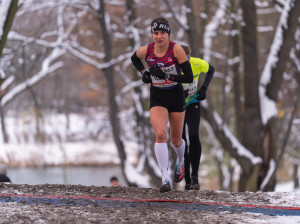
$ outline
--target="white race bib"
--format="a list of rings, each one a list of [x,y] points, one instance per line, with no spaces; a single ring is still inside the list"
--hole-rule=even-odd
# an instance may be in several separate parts
[[[156,77],[152,76],[151,77],[153,86],[160,88],[162,88],[169,87],[177,85],[177,82],[175,82],[168,80],[160,79]],[[168,67],[160,67],[161,70],[166,73],[172,75],[178,75],[175,64],[172,65]]]

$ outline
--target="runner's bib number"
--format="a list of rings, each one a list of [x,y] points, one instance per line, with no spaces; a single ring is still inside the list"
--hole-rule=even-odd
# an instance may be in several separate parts
[[[198,81],[197,79],[194,79],[192,83],[186,83],[182,84],[183,86],[184,91],[186,91],[187,89],[188,96],[191,96],[197,91]]]
[[[175,82],[168,80],[160,79],[156,77],[152,76],[151,77],[153,86],[160,88],[172,87],[173,86],[177,85],[177,82]],[[172,75],[178,75],[176,68],[176,67],[174,64],[168,67],[160,67],[161,70],[165,73]]]

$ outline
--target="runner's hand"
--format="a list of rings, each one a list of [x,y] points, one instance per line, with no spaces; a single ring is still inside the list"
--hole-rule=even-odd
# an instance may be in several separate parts
[[[196,98],[200,101],[207,99],[206,98],[206,93],[207,87],[202,86],[198,92],[199,96]]]
[[[149,70],[151,75],[161,79],[166,79],[166,73],[163,72],[157,64],[156,65],[155,67],[151,67]]]
[[[151,83],[152,82],[151,77],[151,76],[150,72],[146,70],[146,71],[143,72],[142,77],[142,81],[145,83]]]

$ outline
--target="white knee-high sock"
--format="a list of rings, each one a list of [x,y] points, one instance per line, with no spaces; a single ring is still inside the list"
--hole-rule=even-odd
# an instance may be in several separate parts
[[[167,143],[155,143],[155,144],[154,148],[157,161],[162,175],[162,180],[164,181],[165,179],[169,180],[168,173],[168,165],[169,161],[168,154],[168,150]]]
[[[172,144],[171,144],[175,151],[177,155],[177,163],[179,164],[183,164],[184,162],[184,156],[185,148],[186,144],[184,140],[182,139],[183,142],[182,142],[181,146],[177,147]]]

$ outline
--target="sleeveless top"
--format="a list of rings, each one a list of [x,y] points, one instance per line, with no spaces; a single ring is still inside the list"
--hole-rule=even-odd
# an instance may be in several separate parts
[[[164,56],[159,58],[155,56],[154,51],[154,42],[149,44],[148,45],[147,51],[146,55],[145,60],[149,68],[154,67],[156,66],[156,62],[163,72],[174,75],[178,75],[181,74],[181,69],[179,64],[176,58],[175,58],[173,50],[175,43],[170,41],[169,46]],[[157,88],[164,89],[168,89],[173,88],[178,85],[179,85],[179,83],[167,80],[156,78],[158,77],[151,76],[152,82],[152,86]]]

